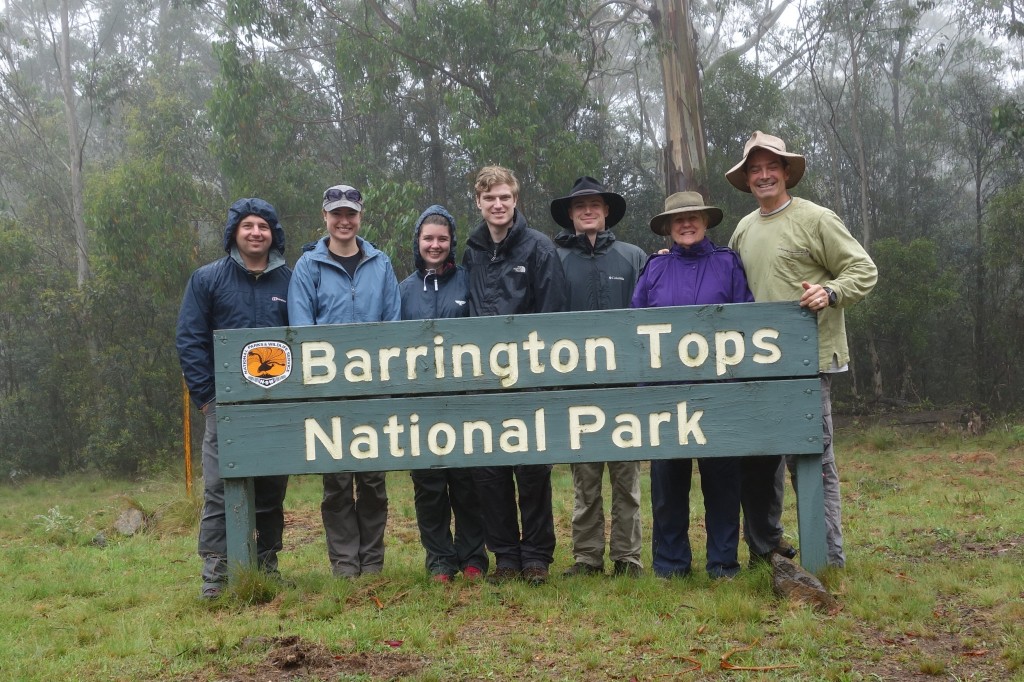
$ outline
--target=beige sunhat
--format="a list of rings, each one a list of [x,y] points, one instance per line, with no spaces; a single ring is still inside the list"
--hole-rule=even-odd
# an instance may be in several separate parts
[[[805,170],[805,160],[803,156],[798,154],[787,152],[785,142],[780,138],[756,130],[745,145],[742,160],[725,174],[726,179],[736,188],[750,194],[744,167],[750,154],[756,149],[761,148],[785,158],[788,162],[789,177],[786,183],[786,189],[794,188],[801,179]]]
[[[665,210],[650,220],[649,224],[652,231],[666,237],[670,232],[668,227],[671,215],[687,212],[704,212],[708,219],[708,228],[714,227],[723,220],[723,212],[720,208],[705,205],[703,197],[699,192],[688,191],[671,194],[665,201]]]

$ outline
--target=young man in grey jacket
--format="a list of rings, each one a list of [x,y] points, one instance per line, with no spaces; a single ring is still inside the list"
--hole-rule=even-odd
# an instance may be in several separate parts
[[[626,202],[622,196],[608,190],[594,178],[585,176],[577,179],[569,194],[552,201],[550,209],[553,220],[564,229],[554,238],[566,279],[569,311],[583,311],[628,308],[637,281],[647,256],[640,247],[617,240],[610,229],[620,222],[626,211]],[[571,464],[575,496],[572,523],[574,565],[563,573],[568,576],[599,574],[604,570],[605,536],[602,490],[605,462],[587,462]],[[607,462],[612,491],[611,530],[608,547],[614,575],[641,575],[640,462]]]

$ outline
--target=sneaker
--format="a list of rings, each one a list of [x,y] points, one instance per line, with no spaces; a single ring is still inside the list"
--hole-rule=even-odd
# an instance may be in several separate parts
[[[443,573],[439,573],[431,575],[431,581],[436,583],[445,584],[449,584],[453,582],[454,578],[453,574]]]
[[[643,568],[638,564],[623,560],[618,560],[614,562],[613,576],[640,577],[643,575]]]
[[[549,571],[546,567],[540,566],[531,566],[523,569],[522,574],[523,579],[529,584],[533,586],[539,586],[544,584],[548,581],[549,575]]]
[[[582,562],[576,562],[574,565],[564,571],[562,576],[571,577],[593,575],[599,575],[603,574],[603,566],[596,566]]]
[[[497,585],[509,581],[518,580],[521,576],[521,572],[517,569],[506,567],[497,567],[487,576],[486,581],[491,584]]]
[[[484,575],[482,570],[475,566],[467,566],[462,572],[465,579],[471,582],[477,582],[481,580]]]

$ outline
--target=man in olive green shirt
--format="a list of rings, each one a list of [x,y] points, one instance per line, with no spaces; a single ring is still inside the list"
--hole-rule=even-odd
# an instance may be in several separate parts
[[[818,315],[819,349],[823,427],[823,482],[825,502],[827,561],[830,566],[844,567],[839,480],[832,443],[833,431],[830,394],[831,375],[848,369],[849,355],[843,309],[863,299],[877,282],[877,270],[871,258],[834,212],[804,199],[791,197],[788,191],[799,182],[805,170],[804,156],[786,151],[784,140],[756,130],[745,146],[743,159],[725,175],[731,184],[739,190],[753,194],[760,207],[741,220],[728,246],[740,254],[755,301],[796,301]],[[748,457],[743,464],[742,504],[744,515],[744,532],[753,562],[769,559],[772,551],[786,552],[781,521],[784,481],[781,457]],[[790,457],[789,468],[794,473],[794,463]]]

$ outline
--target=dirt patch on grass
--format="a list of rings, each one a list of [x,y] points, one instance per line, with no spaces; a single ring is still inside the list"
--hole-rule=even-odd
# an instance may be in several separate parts
[[[1006,680],[1008,672],[998,647],[989,648],[986,642],[998,641],[998,627],[993,614],[968,607],[951,599],[944,602],[939,602],[933,612],[935,625],[927,632],[893,632],[877,628],[867,623],[857,622],[851,640],[858,642],[848,659],[851,669],[871,679],[900,680],[934,677],[944,679],[979,680]]]
[[[268,680],[333,680],[342,675],[361,675],[373,680],[396,680],[415,674],[425,667],[429,661],[419,656],[410,656],[389,652],[364,652],[345,654],[334,654],[322,645],[304,640],[296,635],[278,638],[255,638],[243,642],[242,647],[250,650],[268,648],[265,659],[258,664],[237,670],[226,676],[221,675],[210,677],[211,682],[264,682]]]
[[[316,510],[304,510],[296,511],[288,510],[284,511],[286,533],[284,539],[289,549],[314,543],[323,538],[323,523],[318,509]]]

